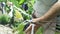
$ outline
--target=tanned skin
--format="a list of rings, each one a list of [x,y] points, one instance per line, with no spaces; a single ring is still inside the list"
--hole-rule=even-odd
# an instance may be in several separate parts
[[[33,22],[36,23],[35,28],[35,33],[37,30],[41,25],[37,25],[37,21],[38,23],[39,21],[43,23],[43,21],[52,20],[50,19],[54,18],[59,11],[60,9],[60,0],[58,0],[50,9],[49,11],[48,9],[48,12],[42,16],[38,18],[33,19]],[[30,34],[31,30],[31,25],[25,30],[26,34]]]

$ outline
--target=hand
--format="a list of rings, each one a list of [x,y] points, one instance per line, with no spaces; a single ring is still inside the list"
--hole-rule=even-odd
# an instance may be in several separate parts
[[[32,22],[35,23],[34,32],[38,31],[36,30],[42,25],[39,24],[35,24],[39,21],[38,17],[37,19],[32,19]],[[32,25],[30,24],[29,26],[25,31],[26,34],[31,34]]]
[[[32,25],[30,23],[30,25],[25,31],[26,34],[31,34]],[[34,31],[35,33],[37,30],[41,25],[39,25],[35,24]]]
[[[32,19],[32,22],[36,24],[38,24],[38,22],[42,22],[43,19],[41,18],[35,18],[37,19]]]
[[[37,30],[41,25],[42,24],[37,24],[37,22],[38,22],[43,19],[37,18],[36,19],[32,19],[32,22],[35,23],[34,31],[36,32]],[[30,24],[29,26],[25,31],[26,34],[31,34],[32,25]]]
[[[38,22],[38,19],[32,19],[33,24],[34,23]]]

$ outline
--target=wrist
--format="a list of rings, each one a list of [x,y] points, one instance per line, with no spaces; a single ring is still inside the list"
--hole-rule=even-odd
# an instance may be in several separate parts
[[[41,16],[40,18],[37,18],[37,22],[42,22],[44,20]]]

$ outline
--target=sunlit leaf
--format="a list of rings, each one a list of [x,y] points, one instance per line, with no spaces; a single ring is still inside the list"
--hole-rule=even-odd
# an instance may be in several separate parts
[[[23,2],[27,0],[25,0],[20,0],[19,4],[25,3]]]

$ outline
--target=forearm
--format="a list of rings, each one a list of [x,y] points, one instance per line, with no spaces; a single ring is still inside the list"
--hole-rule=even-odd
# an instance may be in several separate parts
[[[47,13],[39,18],[37,19],[40,19],[42,21],[46,21],[50,20],[55,17],[58,12],[59,12],[60,8],[60,2],[56,2],[50,9]]]

